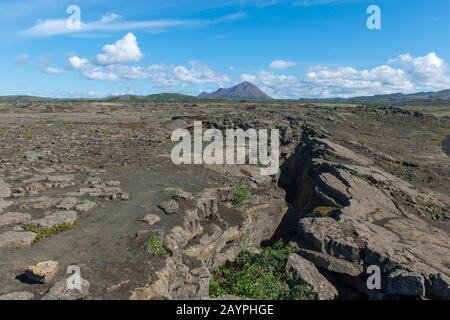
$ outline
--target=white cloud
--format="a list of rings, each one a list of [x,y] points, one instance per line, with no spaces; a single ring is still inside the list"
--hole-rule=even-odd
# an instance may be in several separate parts
[[[47,67],[43,69],[44,72],[48,74],[62,74],[68,72],[64,69],[53,67]]]
[[[19,66],[19,65],[23,65],[27,63],[30,59],[30,56],[28,54],[24,53],[20,54],[17,58],[15,63]]]
[[[415,58],[409,54],[404,54],[400,55],[395,59],[389,61],[390,64],[395,65],[405,71],[411,81],[415,83],[417,87],[421,88],[438,89],[448,87],[450,87],[450,77],[448,67],[444,60],[438,56],[434,51],[424,56]]]
[[[115,81],[119,79],[118,75],[106,69],[100,68],[94,68],[92,69],[83,71],[81,74],[85,77],[92,80],[109,81]]]
[[[177,66],[173,68],[172,73],[175,79],[181,82],[196,83],[196,84],[211,83],[221,84],[226,83],[230,81],[229,77],[225,75],[217,75],[216,72],[207,66],[197,61],[190,61],[191,67],[189,68],[185,66]]]
[[[98,63],[106,65],[112,64],[125,63],[134,61],[136,62],[141,60],[143,56],[138,45],[136,37],[131,33],[127,33],[123,38],[117,41],[113,44],[108,44],[103,47],[103,53],[96,56],[96,59]]]
[[[78,56],[72,56],[68,58],[68,59],[70,66],[74,69],[82,69],[88,67],[90,64],[88,60],[83,58],[79,58]]]
[[[269,65],[270,68],[275,69],[282,69],[294,67],[296,64],[295,62],[282,60],[273,60]]]
[[[245,13],[237,13],[209,20],[195,19],[159,19],[151,20],[129,21],[123,20],[118,14],[112,13],[102,17],[98,20],[91,22],[81,22],[81,27],[79,30],[67,28],[66,19],[58,19],[38,20],[37,24],[27,29],[20,31],[20,35],[27,37],[32,37],[41,38],[68,34],[77,35],[85,37],[88,33],[95,32],[117,32],[135,30],[144,30],[148,32],[164,32],[171,28],[188,27],[193,27],[202,26],[232,21],[246,17]]]
[[[340,4],[350,2],[361,2],[365,0],[294,0],[293,2],[294,6],[303,6],[305,7],[317,5],[330,4],[335,3]]]
[[[448,68],[444,60],[433,52],[421,57],[414,57],[409,54],[404,54],[390,60],[385,64],[369,69],[358,69],[348,66],[331,68],[324,66],[317,66],[312,68],[304,75],[285,75],[275,74],[265,70],[254,74],[243,74],[240,80],[247,80],[258,85],[269,94],[278,98],[298,98],[302,97],[313,98],[346,97],[396,93],[398,92],[409,93],[420,91],[430,91],[441,90],[450,88],[450,76]]]

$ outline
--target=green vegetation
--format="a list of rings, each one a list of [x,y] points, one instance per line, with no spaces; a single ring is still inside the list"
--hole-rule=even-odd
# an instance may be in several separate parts
[[[338,208],[331,206],[320,206],[315,208],[311,211],[316,217],[328,217]]]
[[[243,184],[239,184],[234,186],[234,195],[235,199],[233,204],[236,206],[240,206],[244,204],[250,199],[251,195],[251,191],[249,187],[247,185]]]
[[[342,163],[340,162],[352,164],[355,162],[350,159],[343,157],[333,153],[328,152],[323,155],[323,159],[327,161],[337,163]]]
[[[32,140],[33,138],[33,133],[31,132],[26,132],[24,133],[23,133],[19,136],[23,139],[28,140]]]
[[[213,278],[210,283],[210,297],[216,297],[227,295],[233,295],[245,298],[264,300],[308,300],[317,299],[311,288],[308,284],[297,285],[290,289],[285,281],[291,280],[291,275],[285,272],[285,265],[289,254],[296,251],[294,247],[285,245],[280,241],[271,246],[261,249],[259,253],[251,253],[247,251],[242,251],[233,263],[219,268],[213,271]]]
[[[251,190],[249,186],[245,183],[237,180],[238,179],[232,178],[227,179],[232,186],[234,190],[233,189],[234,197],[233,204],[236,208],[243,205],[250,200],[251,196]]]
[[[417,197],[416,200],[417,204],[421,206],[428,206],[432,204],[427,200],[425,200],[425,199],[421,197]]]
[[[183,190],[179,188],[175,187],[168,187],[163,190],[164,195],[165,194],[171,196],[176,196],[182,192]]]
[[[432,215],[433,218],[439,220],[443,218],[445,214],[445,209],[433,203],[432,202],[421,197],[417,197],[416,200],[417,204],[423,207],[427,207],[431,209]]]
[[[76,226],[73,224],[66,223],[62,223],[48,228],[43,227],[33,224],[26,224],[23,226],[24,230],[36,233],[38,235],[37,236],[34,241],[39,241],[48,237],[52,235],[57,234],[64,231],[71,230]]]
[[[165,248],[161,240],[156,237],[155,235],[151,235],[147,241],[147,251],[153,255],[155,256],[162,257],[166,257],[170,255],[169,251]]]

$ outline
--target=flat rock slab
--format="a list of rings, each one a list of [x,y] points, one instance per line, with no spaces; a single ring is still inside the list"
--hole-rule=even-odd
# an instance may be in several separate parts
[[[1,213],[7,208],[13,204],[13,202],[11,201],[3,200],[1,197],[0,200],[0,213]]]
[[[7,184],[2,180],[4,179],[0,179],[0,198],[5,198],[11,196],[11,190],[8,184]]]
[[[24,223],[30,220],[32,215],[18,212],[10,212],[0,215],[0,226],[12,224],[17,224]]]
[[[8,301],[15,300],[30,300],[34,298],[34,294],[29,292],[23,291],[19,291],[21,292],[14,292],[2,295],[0,295],[0,300],[10,300]]]
[[[318,296],[320,300],[333,300],[337,295],[337,291],[335,287],[320,273],[313,263],[303,258],[298,255],[293,253],[289,255],[286,265],[286,272],[293,274],[293,284],[297,284],[306,283],[310,285]]]
[[[74,208],[79,203],[78,199],[77,199],[73,197],[67,197],[60,201],[55,207],[58,209],[66,210],[70,210]]]
[[[81,288],[74,288],[72,289],[67,286],[67,280],[65,279],[58,281],[47,293],[42,300],[80,300],[84,298],[89,295],[90,283],[86,280],[81,278],[79,284]]]
[[[54,213],[41,219],[35,220],[30,223],[44,228],[50,228],[57,225],[66,224],[73,224],[77,221],[78,217],[77,213],[74,211],[58,211]]]
[[[79,211],[86,212],[91,210],[95,208],[97,205],[95,202],[87,200],[85,200],[79,204],[74,208]]]
[[[0,248],[5,248],[10,249],[27,247],[31,245],[34,241],[37,235],[36,233],[32,232],[25,231],[21,232],[9,231],[0,235]]]

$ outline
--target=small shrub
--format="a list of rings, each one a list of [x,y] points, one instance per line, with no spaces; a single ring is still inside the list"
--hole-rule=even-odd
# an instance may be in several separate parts
[[[156,256],[161,257],[165,257],[170,255],[169,251],[165,248],[161,240],[154,236],[150,236],[150,237],[147,242],[147,251],[153,255]]]
[[[240,206],[247,202],[250,198],[251,196],[251,192],[250,188],[246,185],[242,184],[238,184],[234,186],[234,199],[233,204],[236,206]]]
[[[54,226],[47,228],[32,224],[27,224],[23,226],[24,230],[36,233],[37,235],[35,239],[35,241],[39,241],[48,237],[54,234],[57,234],[64,231],[68,230],[72,230],[75,226],[74,224],[63,223],[63,224],[54,225]]]
[[[296,299],[303,300],[316,298],[312,293],[312,288],[306,284],[296,286],[290,289],[285,281],[290,280],[291,275],[285,272],[285,264],[290,253],[295,252],[295,248],[288,245],[286,246],[280,241],[270,247],[264,248],[257,253],[251,253],[247,251],[242,251],[233,263],[219,268],[213,271],[213,278],[210,283],[210,297],[216,297],[227,295],[234,295],[245,298],[264,300],[280,300],[284,299],[289,300]]]
[[[238,180],[234,177],[228,177],[227,179],[228,183],[232,185],[233,189],[234,198],[233,202],[233,206],[237,207],[241,206],[247,202],[251,197],[251,190],[249,186],[243,182],[242,182]]]

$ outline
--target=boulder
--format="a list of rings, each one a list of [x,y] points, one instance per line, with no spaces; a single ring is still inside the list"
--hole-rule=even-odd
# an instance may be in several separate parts
[[[156,224],[157,223],[161,221],[161,219],[158,215],[154,214],[149,214],[142,218],[142,221],[146,222],[147,224],[151,226]]]
[[[313,263],[303,258],[296,254],[293,253],[289,255],[286,265],[286,272],[293,274],[293,280],[289,282],[291,286],[303,283],[309,284],[317,295],[320,300],[331,300],[335,299],[337,295],[337,291],[335,287],[320,273]]]
[[[396,296],[412,296],[419,297],[425,295],[425,283],[423,275],[419,273],[415,272],[410,272],[403,270],[397,270],[390,275],[387,279],[387,287],[386,291],[389,295]]]
[[[446,300],[450,300],[450,278],[442,273],[437,273],[439,274],[434,274],[430,275],[431,288],[430,289],[430,295],[433,297],[437,297]]]
[[[31,280],[35,282],[42,283],[47,283],[55,276],[59,269],[58,262],[50,260],[48,261],[40,262],[33,266],[29,266],[25,271],[25,275]]]
[[[174,214],[178,212],[179,208],[178,202],[176,200],[172,199],[169,200],[161,202],[158,206],[161,210],[163,210],[165,214]]]
[[[89,295],[89,290],[90,284],[86,279],[81,278],[81,289],[75,289],[77,288],[72,289],[68,288],[67,283],[67,279],[60,280],[51,288],[49,290],[44,296],[41,300],[81,300]]]

